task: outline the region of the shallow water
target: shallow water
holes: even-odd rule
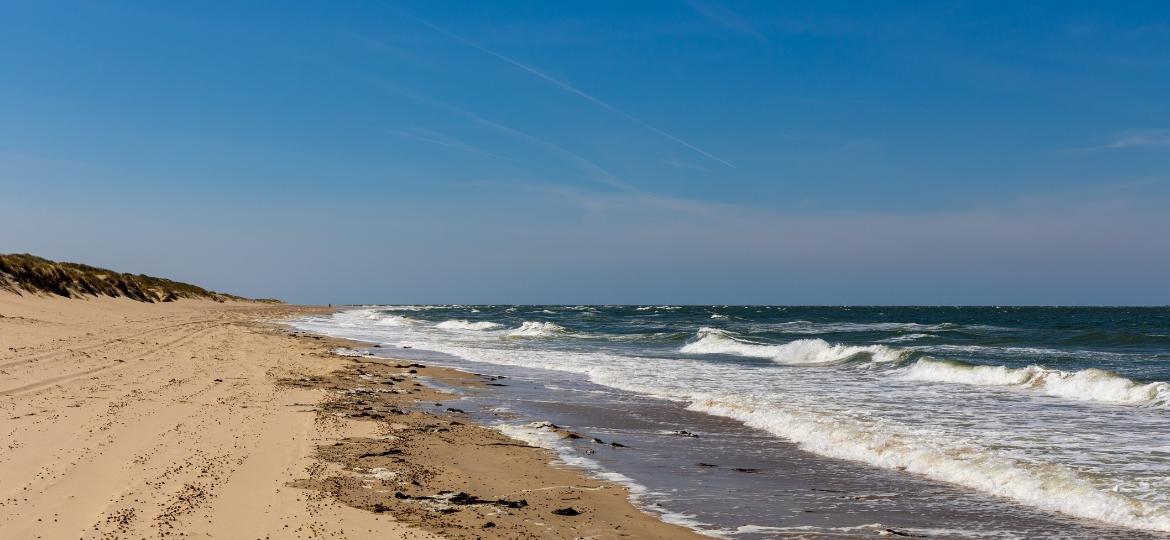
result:
[[[648,487],[645,504],[688,516],[708,529],[756,536],[864,534],[866,530],[831,530],[825,527],[894,526],[959,535],[1100,537],[1138,530],[1170,530],[1170,433],[1167,427],[1170,369],[1170,309],[677,307],[671,306],[400,306],[365,308],[297,322],[304,329],[411,349],[383,350],[389,356],[447,354],[436,360],[474,371],[502,372],[521,382],[475,398],[487,409],[506,407],[515,415],[512,425],[538,419],[567,424],[601,438],[624,437],[637,452],[603,447],[560,448]],[[665,434],[681,428],[699,433],[698,439]],[[697,461],[720,461],[717,467],[697,467]],[[734,467],[760,469],[752,474],[730,471]]]

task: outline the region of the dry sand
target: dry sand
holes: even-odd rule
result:
[[[122,299],[74,300],[0,294],[0,538],[47,538],[503,538],[688,538],[696,535],[641,513],[629,503],[624,489],[548,463],[555,456],[466,421],[459,412],[433,406],[445,396],[419,384],[415,377],[426,376],[454,385],[478,385],[482,378],[450,370],[369,363],[330,354],[341,341],[291,334],[275,321],[315,308],[185,300],[166,304],[145,304]],[[583,513],[573,517],[552,513],[568,506]]]

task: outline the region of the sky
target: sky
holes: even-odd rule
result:
[[[1163,2],[740,2],[705,0],[626,2],[68,2],[0,0],[0,252],[22,252],[193,282],[217,290],[305,303],[1084,304],[1170,305],[1170,4]]]

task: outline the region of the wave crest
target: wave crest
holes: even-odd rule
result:
[[[786,333],[805,334],[883,332],[942,332],[959,330],[966,327],[955,323],[945,323],[931,324],[900,322],[884,322],[866,323],[844,322],[815,322],[804,320],[796,320],[773,324],[774,328]]]
[[[552,322],[546,322],[524,321],[521,326],[509,332],[508,335],[519,337],[536,337],[563,334],[569,331],[565,328]]]
[[[388,315],[384,316],[380,315],[371,315],[370,318],[374,320],[374,324],[382,326],[411,326],[419,323],[421,321],[400,315]]]
[[[874,362],[894,362],[900,360],[906,352],[880,345],[852,346],[829,343],[821,339],[801,339],[778,345],[753,342],[739,338],[724,330],[705,327],[699,330],[696,340],[682,346],[681,352],[692,354],[724,354],[767,359],[779,364],[790,365],[824,365],[844,362],[859,357],[867,356]]]
[[[933,339],[939,337],[933,334],[917,333],[910,334],[904,334],[887,338],[877,341],[881,343],[899,343],[916,341],[926,339]]]
[[[966,443],[937,438],[924,445],[920,434],[891,429],[890,425],[874,424],[853,417],[787,409],[780,405],[772,406],[742,397],[708,395],[698,396],[688,409],[740,420],[749,426],[765,430],[795,442],[803,449],[821,455],[862,462],[888,469],[903,470],[1016,500],[1040,508],[1129,527],[1170,532],[1170,507],[1098,488],[1090,479],[1069,468],[1053,464],[1020,462],[1006,455],[972,447]]]
[[[438,323],[435,327],[447,330],[473,330],[478,331],[495,329],[503,326],[495,322],[484,321],[452,320],[449,320]]]
[[[1151,407],[1170,408],[1170,383],[1162,382],[1140,383],[1109,371],[1093,368],[1070,372],[1033,365],[1021,368],[998,366],[974,365],[956,361],[923,358],[906,368],[902,375],[905,380],[988,386],[1009,386],[1038,391],[1051,396],[1075,400]]]

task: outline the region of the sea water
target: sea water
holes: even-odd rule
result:
[[[1091,537],[1170,533],[1170,379],[1170,308],[657,306],[366,306],[294,322],[302,329],[381,344],[383,355],[424,357],[459,368],[507,375],[514,382],[477,398],[487,410],[514,410],[512,422],[498,421],[501,430],[556,449],[569,462],[630,485],[641,504],[674,520],[719,536],[870,535],[892,524],[942,536]],[[621,437],[629,452],[588,442],[558,442],[536,419],[587,427],[591,436]]]

